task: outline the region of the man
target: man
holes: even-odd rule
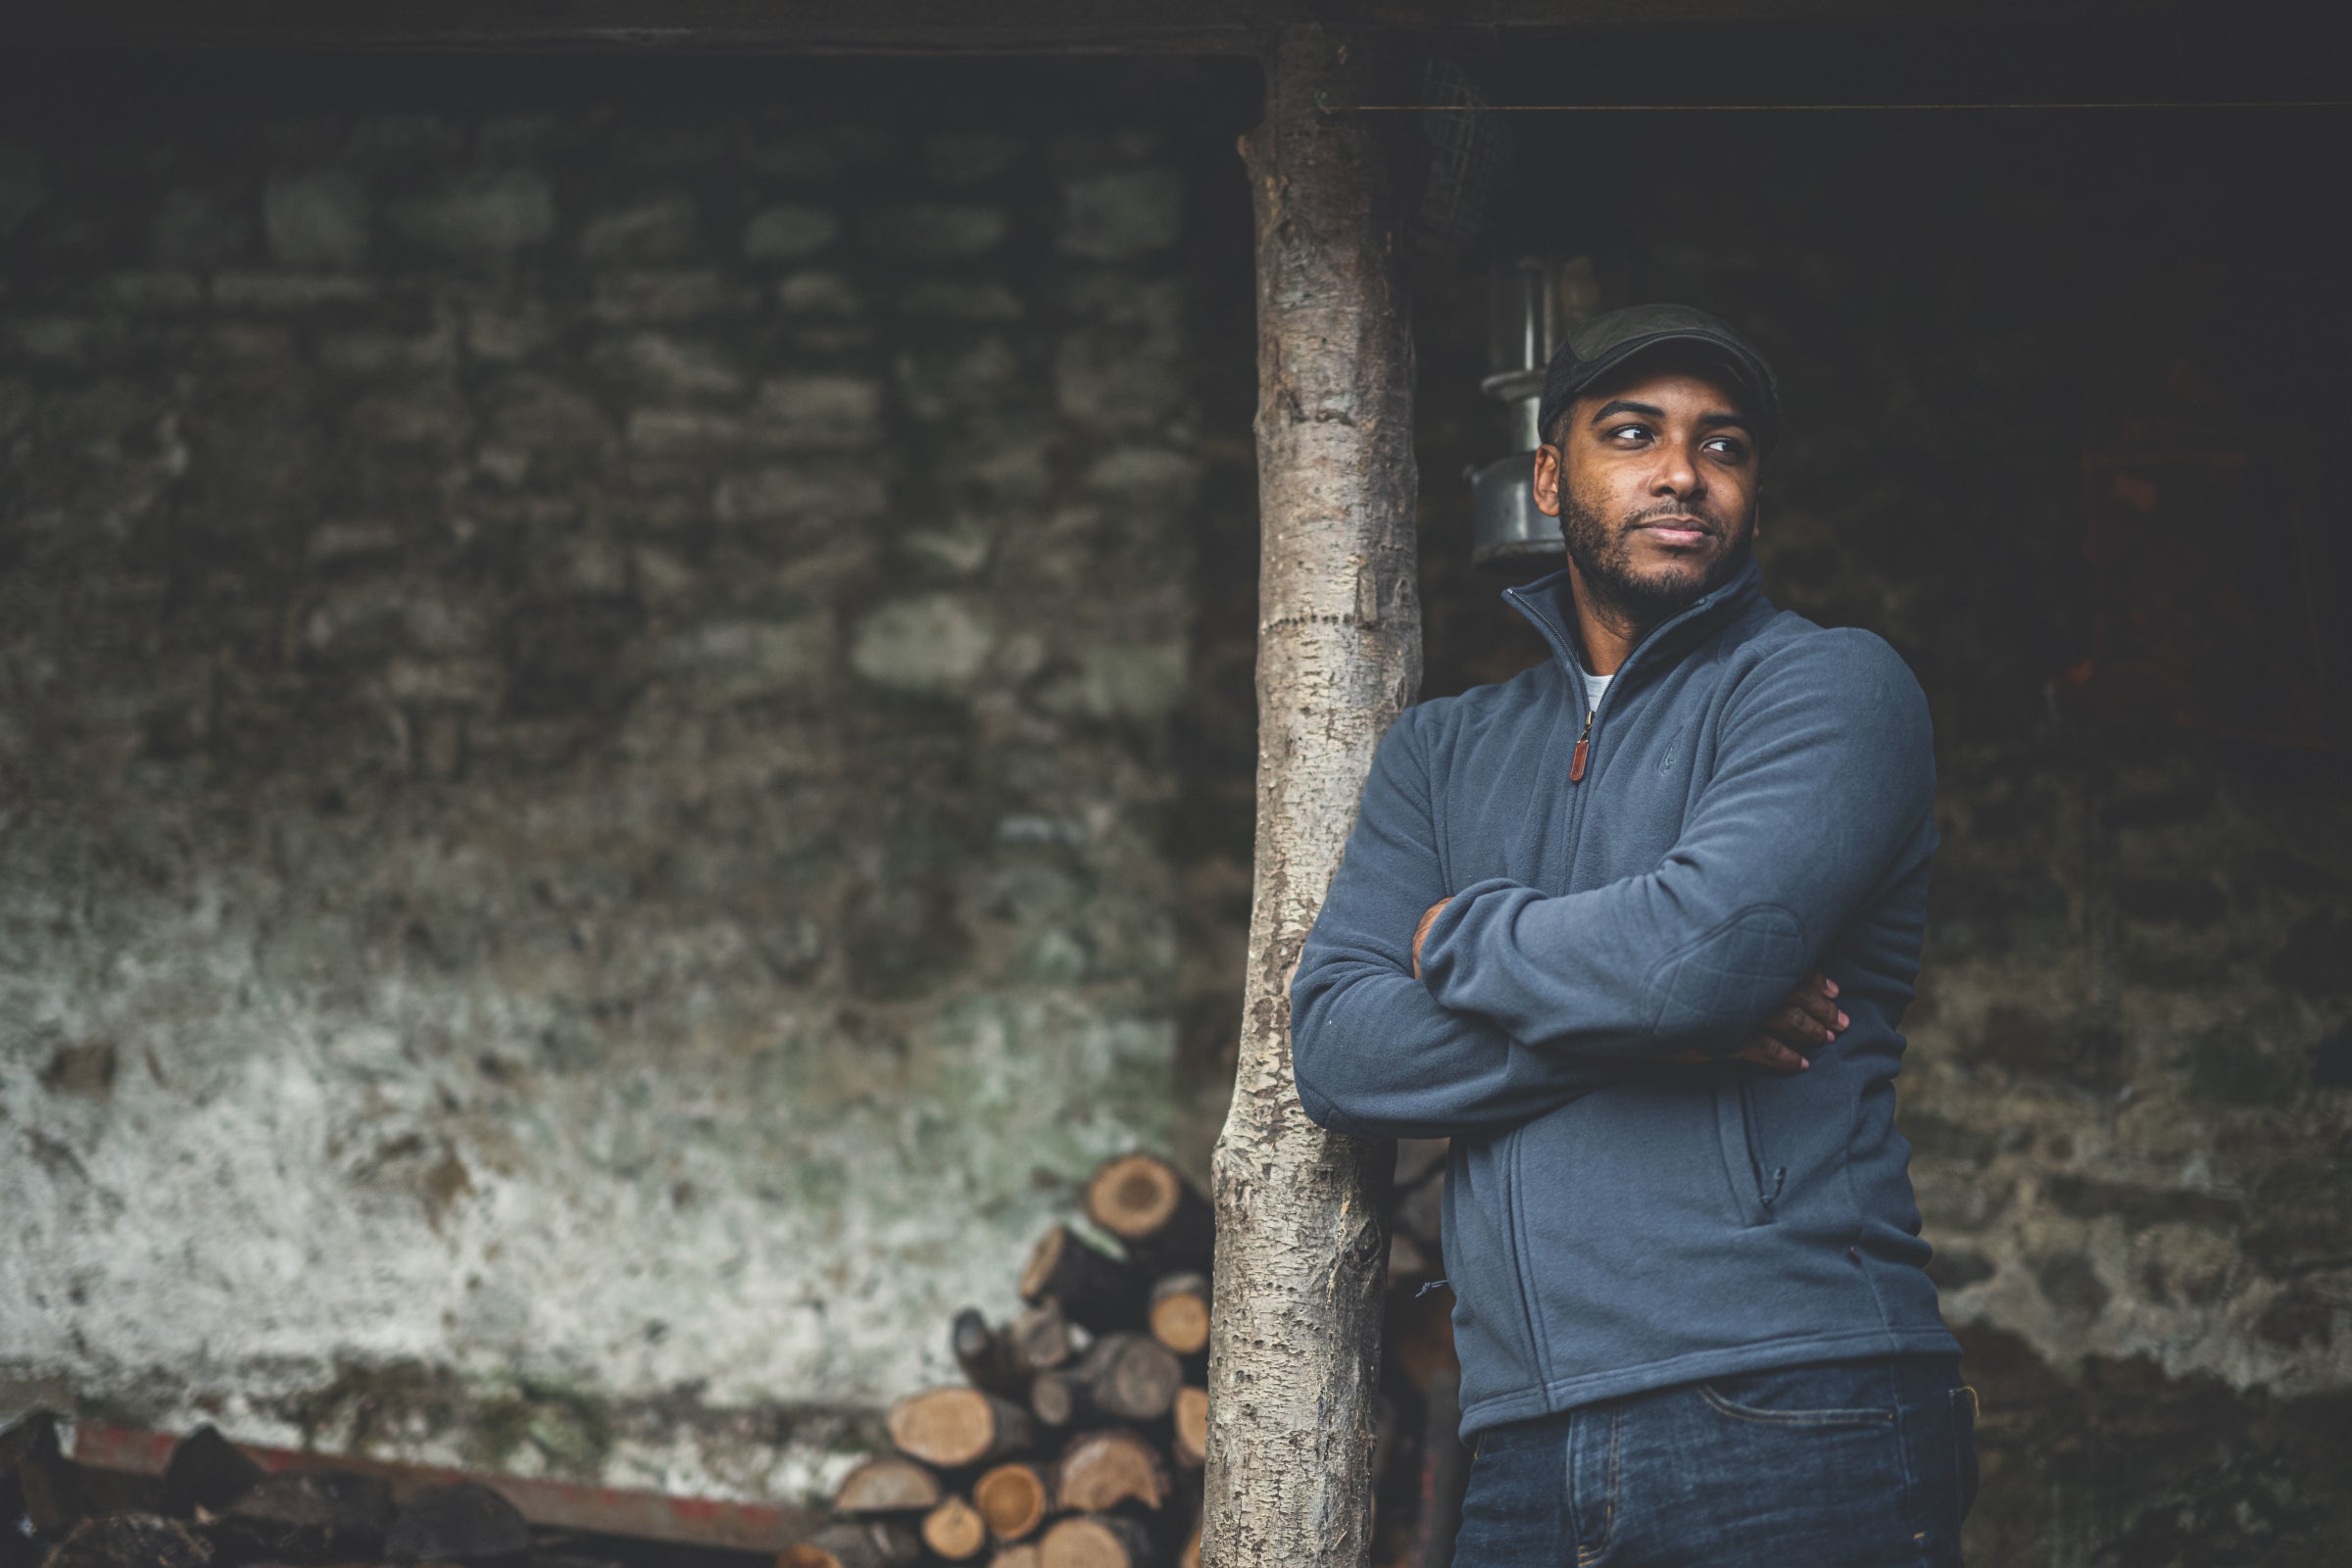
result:
[[[1924,697],[1900,658],[1869,632],[1823,629],[1765,601],[1753,560],[1758,467],[1779,430],[1776,379],[1754,345],[1712,316],[1648,305],[1600,317],[1573,331],[1548,368],[1533,479],[1538,506],[1562,519],[1566,569],[1504,596],[1543,632],[1555,657],[1507,682],[1408,709],[1381,742],[1344,858],[1292,987],[1294,1063],[1303,1106],[1321,1124],[1364,1137],[1451,1136],[1444,1222],[1472,1473],[1455,1561],[1461,1565],[1950,1565],[1974,1484],[1973,1404],[1928,1278],[1892,1089],[1920,955],[1933,829],[1932,735]]]

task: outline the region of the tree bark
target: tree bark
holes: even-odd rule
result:
[[[1236,1091],[1214,1160],[1217,1222],[1203,1561],[1211,1568],[1360,1568],[1369,1558],[1373,1434],[1386,1242],[1373,1194],[1393,1155],[1388,1148],[1327,1133],[1306,1120],[1297,1098],[1290,1057],[1288,984],[1301,944],[1336,868],[1378,737],[1419,687],[1420,616],[1415,578],[1412,363],[1396,156],[1387,117],[1323,114],[1316,104],[1396,101],[1380,53],[1364,39],[1314,25],[1281,31],[1267,59],[1266,118],[1243,142],[1255,210],[1259,351],[1260,618],[1258,647],[1259,753],[1253,902]]]

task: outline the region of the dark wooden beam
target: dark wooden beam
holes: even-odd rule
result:
[[[0,17],[0,47],[91,47],[445,51],[1012,53],[1252,53],[1283,24],[1302,20],[1424,35],[1472,48],[1600,26],[1690,24],[1916,26],[2024,25],[2084,21],[2113,11],[2098,0],[1909,0],[1892,19],[1884,0],[55,0],[7,7]]]

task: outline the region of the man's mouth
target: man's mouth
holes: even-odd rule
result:
[[[1686,516],[1669,516],[1649,519],[1635,525],[1635,530],[1648,534],[1654,542],[1672,548],[1694,548],[1704,543],[1712,536],[1713,530],[1698,519]]]

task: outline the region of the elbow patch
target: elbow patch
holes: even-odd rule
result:
[[[1649,972],[1646,992],[1653,1037],[1684,1038],[1753,1026],[1801,972],[1805,955],[1801,928],[1792,911],[1776,905],[1751,905],[1737,911],[1712,928],[1661,958]]]

